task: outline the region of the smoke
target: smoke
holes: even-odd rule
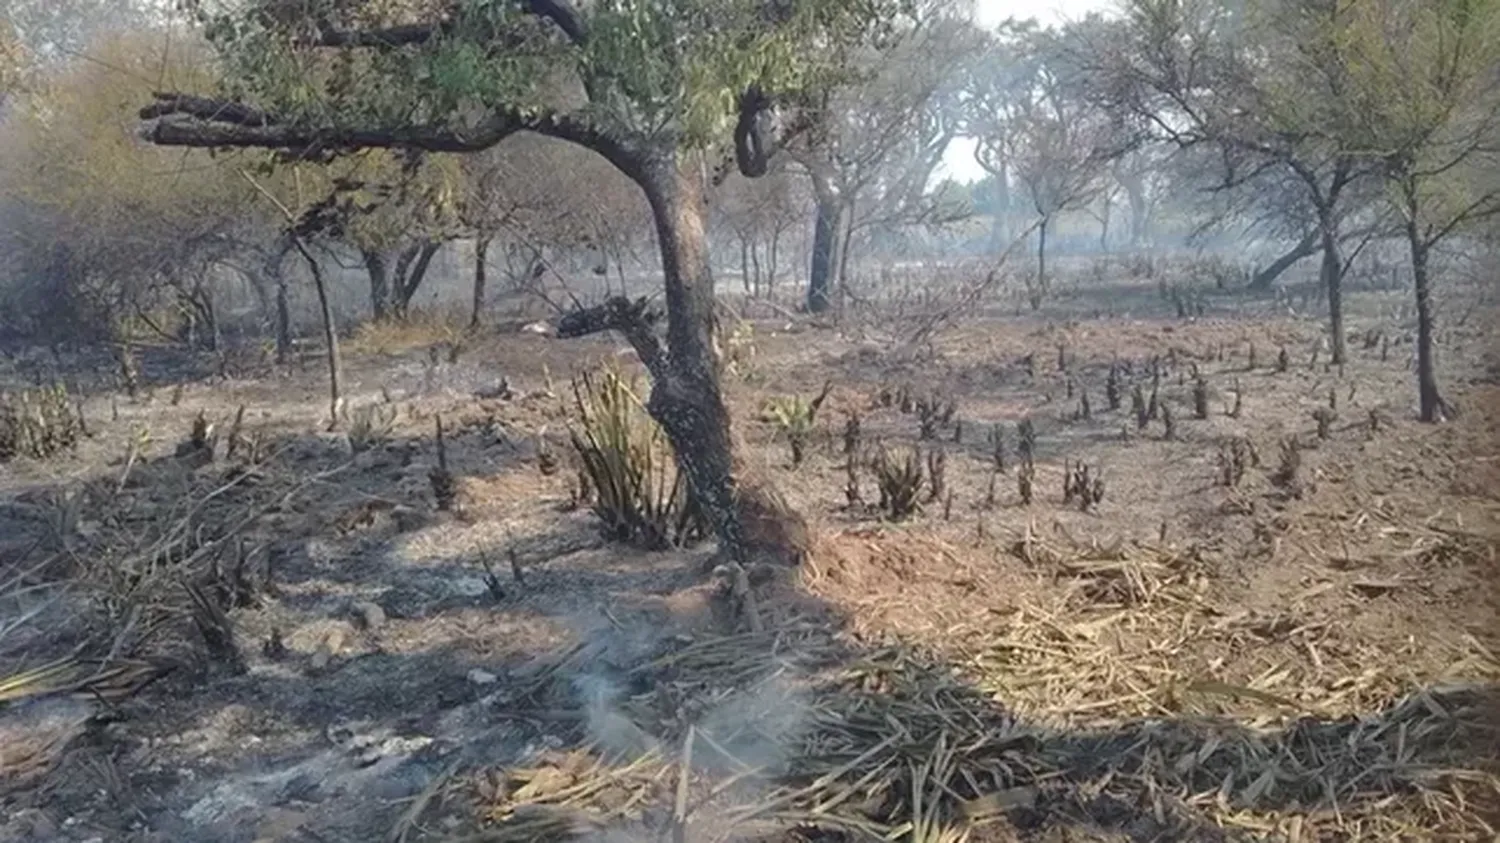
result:
[[[696,778],[721,781],[730,776],[737,777],[734,785],[709,804],[692,803],[683,839],[688,843],[728,840],[727,812],[735,806],[757,803],[766,795],[779,775],[785,772],[810,721],[805,702],[787,679],[776,679],[745,690],[732,690],[692,720],[691,769]],[[668,759],[681,761],[687,743],[679,738],[667,743],[635,723],[620,706],[622,694],[619,684],[595,673],[576,677],[574,687],[582,696],[587,730],[600,752],[614,763],[625,763],[653,751]],[[619,821],[601,829],[581,824],[573,833],[587,843],[660,843],[662,814],[653,821]]]
[[[784,771],[795,747],[800,743],[808,725],[808,706],[788,678],[779,676],[752,689],[731,693],[726,699],[703,714],[695,725],[703,740],[694,748],[694,768],[703,772],[721,774],[744,772],[746,768],[760,770],[755,778],[766,779]]]
[[[658,748],[659,741],[639,726],[627,716],[618,704],[623,692],[616,683],[597,672],[578,676],[574,681],[575,690],[582,696],[586,728],[589,736],[605,755],[617,759],[635,759]]]

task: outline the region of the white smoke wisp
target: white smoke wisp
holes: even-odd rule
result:
[[[632,760],[658,749],[659,741],[640,727],[625,714],[617,704],[623,693],[613,682],[597,674],[584,674],[575,678],[574,685],[582,697],[587,732],[603,754],[617,759]]]
[[[684,703],[694,736],[689,760],[694,777],[707,781],[736,780],[732,787],[718,794],[710,804],[692,804],[685,832],[687,843],[721,843],[736,837],[727,817],[736,805],[754,804],[765,796],[790,766],[813,723],[812,710],[789,665],[779,673],[745,687],[704,689]],[[581,617],[574,620],[580,639],[589,644],[573,658],[572,686],[581,706],[586,732],[600,753],[614,764],[627,764],[652,753],[668,761],[681,761],[685,748],[682,737],[663,740],[632,720],[624,704],[627,695],[643,691],[628,679],[632,670],[661,655],[663,640],[659,630],[619,628]],[[589,843],[660,843],[662,832],[659,815],[649,822],[626,820],[601,828],[584,823],[573,832]]]
[[[795,748],[801,741],[809,724],[808,706],[789,678],[783,675],[767,681],[752,689],[735,693],[703,714],[696,725],[697,731],[707,739],[694,754],[694,767],[704,772],[719,774],[744,772],[745,767],[761,771],[756,777],[763,780],[777,775],[785,770]]]

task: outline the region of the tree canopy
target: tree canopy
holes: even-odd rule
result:
[[[720,148],[734,125],[741,169],[752,175],[764,169],[763,111],[773,101],[791,104],[815,88],[835,83],[845,73],[844,52],[868,39],[870,26],[899,12],[899,0],[809,0],[770,4],[730,0],[612,0],[577,9],[553,0],[519,3],[500,0],[355,6],[329,1],[254,4],[249,10],[218,9],[208,0],[192,3],[209,39],[218,46],[227,71],[219,99],[165,95],[144,116],[188,115],[195,120],[164,119],[148,131],[157,143],[197,146],[267,146],[316,155],[341,149],[378,146],[457,152],[485,149],[511,133],[528,130],[580,143],[616,162],[651,144],[700,149]]]

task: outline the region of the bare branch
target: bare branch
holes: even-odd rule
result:
[[[159,145],[207,148],[233,147],[290,150],[303,157],[316,157],[323,153],[368,148],[412,149],[433,152],[463,153],[483,150],[522,130],[573,142],[597,152],[628,173],[640,163],[628,142],[600,130],[584,115],[547,113],[526,116],[512,109],[497,109],[471,129],[458,129],[443,125],[378,128],[335,128],[290,124],[269,113],[235,103],[176,93],[156,93],[156,103],[140,110],[141,119],[157,121],[142,129],[144,138]]]
[[[612,330],[621,333],[635,351],[654,379],[663,380],[667,377],[667,359],[654,330],[654,325],[660,315],[649,308],[648,298],[642,297],[632,301],[624,296],[615,296],[598,305],[575,310],[563,316],[556,324],[556,335],[561,338],[574,338]]]
[[[153,92],[155,103],[139,110],[139,117],[144,120],[154,119],[174,114],[185,114],[202,120],[238,126],[263,127],[278,124],[278,120],[262,110],[236,102],[212,99],[188,94]]]

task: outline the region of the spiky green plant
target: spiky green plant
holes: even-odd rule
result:
[[[691,497],[686,479],[679,473],[672,450],[661,428],[647,413],[638,396],[635,379],[628,379],[612,366],[595,373],[582,373],[572,381],[578,418],[569,427],[570,438],[592,493],[591,507],[610,539],[656,549],[683,545],[700,539],[710,532],[706,515]]]
[[[816,426],[817,413],[831,391],[831,382],[827,382],[817,396],[810,400],[794,395],[772,399],[767,408],[767,415],[787,441],[790,448],[793,467],[800,466],[804,460],[806,446]]]

